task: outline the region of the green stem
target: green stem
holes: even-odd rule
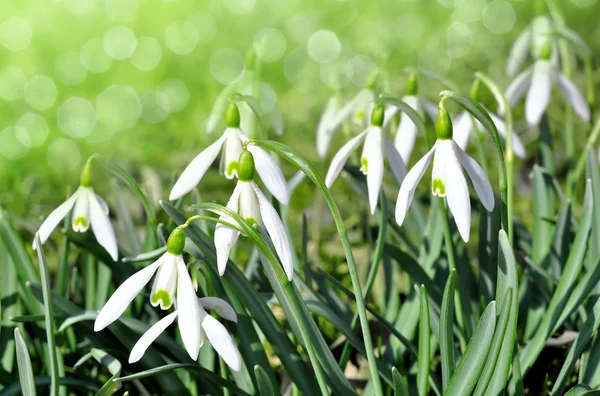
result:
[[[380,211],[381,216],[378,237],[375,250],[373,254],[373,261],[369,271],[364,291],[364,299],[366,300],[374,284],[382,259],[385,241],[387,226],[387,220],[386,216],[387,212],[387,202],[384,194],[382,190],[380,197],[381,206]],[[349,340],[346,340],[339,362],[339,366],[344,369],[350,357],[351,347]],[[359,318],[358,313],[355,313],[352,319],[351,326],[351,330],[354,332],[358,323]]]
[[[442,221],[444,229],[444,238],[448,260],[449,267],[449,271],[456,270],[456,266],[455,255],[449,221],[449,216],[448,211],[443,199],[439,199],[439,203],[442,214]],[[467,333],[466,320],[464,316],[460,294],[460,288],[456,288],[454,296],[455,300],[456,317],[458,325],[461,330],[459,341],[463,352],[466,350],[467,342],[466,331]]]
[[[569,183],[571,192],[575,190],[576,185],[584,173],[586,161],[586,155],[580,155],[574,172],[571,175]],[[600,118],[599,116],[588,138],[587,143],[587,147],[593,147],[596,143],[600,135]]]

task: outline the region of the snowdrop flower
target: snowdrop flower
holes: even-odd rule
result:
[[[552,48],[549,41],[548,41],[539,59],[529,68],[517,76],[507,89],[506,94],[507,100],[512,108],[528,90],[525,106],[525,112],[527,121],[530,129],[536,126],[540,120],[548,105],[550,100],[552,86],[557,83],[564,96],[573,109],[584,121],[588,122],[590,118],[590,112],[589,107],[584,97],[572,81],[565,76],[549,61]]]
[[[329,98],[324,111],[318,123],[316,134],[316,149],[317,153],[320,158],[325,158],[331,142],[334,133],[337,128],[334,124],[335,119],[337,114],[340,109],[340,102],[337,96],[335,95]]]
[[[232,179],[238,176],[238,160],[243,150],[244,143],[249,140],[240,128],[240,115],[238,107],[235,103],[230,102],[226,111],[226,118],[227,128],[221,137],[198,155],[186,168],[175,184],[170,193],[169,199],[174,200],[180,198],[195,188],[220,152],[223,151],[221,165],[225,177]],[[255,146],[251,146],[247,149],[256,157],[256,169],[265,185],[273,195],[284,205],[289,204],[289,197],[282,171],[274,159],[262,148]]]
[[[446,197],[449,208],[454,217],[459,233],[464,241],[468,243],[470,231],[471,212],[469,192],[465,177],[462,170],[463,167],[470,178],[475,190],[485,209],[491,212],[494,206],[494,194],[489,181],[482,168],[456,144],[452,136],[452,122],[449,115],[441,103],[440,108],[436,121],[436,133],[437,139],[431,150],[414,165],[409,172],[401,185],[396,206],[396,220],[398,224],[402,225],[413,198],[418,183],[423,176],[433,157],[432,186],[432,195],[442,197]]]
[[[337,153],[333,158],[325,180],[326,185],[329,189],[339,175],[344,165],[353,151],[357,149],[364,141],[363,149],[361,157],[361,172],[367,176],[367,183],[371,214],[374,214],[377,204],[379,192],[381,188],[384,171],[384,148],[385,150],[385,156],[388,160],[392,171],[399,183],[401,184],[406,174],[406,166],[400,155],[390,140],[385,134],[383,128],[385,115],[383,104],[379,103],[374,107],[371,117],[371,125],[363,132],[346,143]]]
[[[408,164],[416,140],[417,132],[417,128],[410,117],[405,113],[401,113],[400,120],[396,133],[394,144],[401,156],[405,164]],[[425,111],[434,122],[437,111],[437,106],[433,103],[423,98],[417,96],[418,88],[418,83],[416,74],[413,70],[409,75],[406,88],[406,93],[402,100],[410,106],[423,118]],[[398,109],[392,106],[394,110],[386,113],[387,118],[391,117]]]
[[[255,167],[254,157],[248,146],[248,150],[244,150],[240,156],[238,169],[239,179],[226,208],[238,214],[256,227],[264,227],[272,240],[277,254],[289,280],[293,278],[292,248],[287,233],[279,216],[267,198],[254,181]],[[224,275],[231,249],[240,235],[239,231],[222,224],[217,224],[214,236],[219,274]],[[229,216],[223,215],[221,219],[228,222],[232,222]]]
[[[125,281],[113,294],[98,314],[94,324],[94,330],[97,332],[102,330],[120,317],[134,298],[139,294],[155,273],[157,273],[150,296],[150,301],[153,306],[160,306],[164,310],[170,308],[175,302],[179,313],[178,325],[184,345],[191,358],[196,360],[198,355],[201,342],[200,322],[202,317],[202,312],[196,301],[196,293],[182,256],[185,242],[185,234],[182,226],[178,226],[170,235],[167,244],[167,252],[152,264],[137,272]]]
[[[195,324],[199,328],[200,342],[198,349],[203,346],[204,340],[207,339],[212,346],[230,368],[238,373],[241,369],[242,361],[240,353],[233,339],[223,324],[205,311],[208,309],[213,309],[223,318],[233,322],[237,322],[237,315],[231,306],[225,301],[219,298],[211,297],[205,297],[201,298],[196,298],[196,303],[199,313],[199,323]],[[179,315],[179,308],[157,322],[145,333],[142,336],[134,346],[129,357],[129,363],[134,363],[140,360],[151,344],[173,323],[176,318],[181,322],[183,314]]]
[[[118,247],[112,225],[108,216],[109,212],[108,205],[99,195],[95,194],[92,184],[92,168],[91,161],[88,160],[81,171],[80,182],[80,186],[72,196],[54,210],[45,220],[38,231],[39,237],[42,244],[48,239],[51,233],[58,225],[65,216],[73,209],[72,223],[72,227],[75,232],[85,232],[91,227],[94,234],[99,244],[104,247],[114,261],[118,261]],[[34,240],[33,247],[35,251],[38,246]]]

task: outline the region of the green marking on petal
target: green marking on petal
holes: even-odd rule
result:
[[[444,197],[446,194],[446,189],[444,183],[442,179],[436,178],[437,179],[433,179],[432,188],[432,193],[437,196]]]
[[[170,308],[172,304],[172,300],[170,295],[167,291],[163,289],[159,289],[156,293],[151,296],[151,302],[153,306],[157,306],[160,302],[161,309],[166,309]]]
[[[245,219],[255,228],[259,226],[258,221],[252,217],[249,217]]]
[[[238,170],[238,162],[236,161],[232,161],[227,165],[226,172],[225,172],[227,177],[229,178],[233,178],[235,172],[236,174]]]
[[[79,216],[75,219],[74,224],[74,228],[78,228],[79,225],[82,229],[86,229],[87,227],[87,220],[86,218],[82,216]]]
[[[367,174],[368,172],[368,160],[366,157],[362,157],[361,160],[361,167],[360,169],[363,174]]]

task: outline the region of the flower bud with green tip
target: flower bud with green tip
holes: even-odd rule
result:
[[[418,82],[417,75],[416,71],[412,70],[409,74],[406,85],[406,95],[411,96],[416,96],[418,92]]]

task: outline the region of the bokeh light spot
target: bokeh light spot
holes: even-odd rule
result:
[[[58,93],[56,85],[52,78],[42,75],[35,75],[25,84],[25,101],[32,107],[39,110],[44,110],[50,108],[56,101]]]
[[[26,82],[26,78],[23,72],[17,68],[8,66],[0,70],[0,98],[9,101],[16,100],[22,97],[24,92]]]
[[[217,26],[212,15],[208,13],[198,11],[191,14],[188,18],[194,25],[198,33],[198,40],[199,44],[204,44],[208,43],[212,41],[217,31]]]
[[[48,163],[55,171],[60,173],[73,171],[78,168],[81,160],[81,154],[76,142],[70,139],[64,138],[59,138],[51,143],[47,150],[47,157]]]
[[[160,92],[150,91],[141,96],[142,109],[141,118],[145,121],[151,124],[159,123],[165,120],[169,114],[169,111],[162,106],[169,106],[169,99],[166,94]]]
[[[294,88],[303,93],[309,93],[315,89],[320,83],[320,71],[319,64],[315,62],[312,58],[308,56],[307,50],[305,45],[294,50],[287,55],[284,61],[284,69],[285,75],[288,80],[294,87]]]
[[[352,78],[353,74],[353,69],[347,58],[339,57],[334,61],[320,66],[320,74],[322,82],[333,89],[339,89],[348,85]]]
[[[450,58],[459,58],[468,54],[473,43],[473,40],[471,32],[468,26],[462,23],[456,22],[450,25],[447,30],[447,53]]]
[[[45,141],[49,132],[49,127],[44,118],[40,115],[32,112],[27,112],[16,123],[15,128],[16,138],[24,145],[30,147],[37,147],[42,145]]]
[[[341,45],[337,35],[333,32],[326,30],[319,30],[312,35],[308,40],[308,52],[311,58],[320,63],[326,63],[334,61],[341,51]]]
[[[167,27],[165,31],[165,41],[168,48],[176,54],[181,55],[188,54],[194,50],[198,43],[199,35],[193,23],[189,21],[176,21]]]
[[[138,121],[141,111],[141,105],[138,97],[134,89],[130,87],[119,85],[112,85],[104,90],[96,99],[96,109],[98,120],[102,122],[105,126],[116,131],[126,130],[134,126]]]
[[[504,0],[492,0],[483,10],[483,19],[482,21],[485,27],[493,33],[502,34],[509,32],[514,26],[516,19],[516,15],[513,6],[508,2]]]
[[[352,76],[352,80],[355,85],[359,87],[364,87],[367,81],[376,68],[375,62],[369,57],[364,55],[356,55],[349,61],[353,71]]]
[[[266,62],[273,62],[282,58],[287,46],[285,38],[279,30],[271,28],[265,28],[254,36],[253,46],[257,56],[262,60]]]
[[[143,71],[148,71],[157,67],[161,60],[163,55],[161,47],[157,40],[151,37],[140,37],[137,42],[137,46],[135,51],[130,59],[131,63],[137,68]]]
[[[55,70],[58,77],[64,84],[72,86],[80,84],[84,81],[87,75],[87,69],[82,64],[80,55],[75,52],[66,52],[58,57],[55,63]]]
[[[0,133],[0,154],[4,156],[7,160],[16,160],[25,156],[29,150],[29,146],[24,144],[17,138],[16,134],[16,130],[14,126],[8,126],[3,129]]]
[[[66,8],[74,15],[79,16],[83,16],[92,14],[95,10],[97,6],[97,0],[63,0]]]
[[[224,48],[226,49],[221,49],[212,55],[210,62],[211,75],[220,82],[224,84],[227,84],[234,81],[240,77],[244,69],[244,60],[240,52],[232,49]]]
[[[106,0],[106,12],[109,18],[113,21],[121,23],[125,23],[132,22],[137,16],[139,10],[140,4],[139,0]]]
[[[14,16],[9,18],[0,24],[0,43],[10,51],[16,52],[17,51],[22,51],[28,47],[32,38],[32,30],[29,21],[23,17]]]
[[[96,73],[102,73],[109,69],[112,63],[112,59],[104,50],[103,40],[95,38],[88,41],[81,47],[80,58],[82,64],[90,71]]]
[[[177,79],[171,78],[162,82],[158,87],[156,91],[157,93],[156,98],[158,105],[168,112],[176,112],[182,110],[187,105],[189,98],[189,91],[185,83]]]
[[[231,13],[236,14],[245,14],[251,12],[255,4],[255,0],[224,0],[225,4]]]
[[[96,124],[96,112],[90,100],[78,97],[71,97],[59,107],[57,113],[57,122],[60,129],[73,138],[83,138],[91,134]]]
[[[114,59],[120,60],[129,58],[134,52],[136,48],[137,42],[136,36],[132,30],[125,26],[115,26],[104,32],[103,43],[104,50]]]

